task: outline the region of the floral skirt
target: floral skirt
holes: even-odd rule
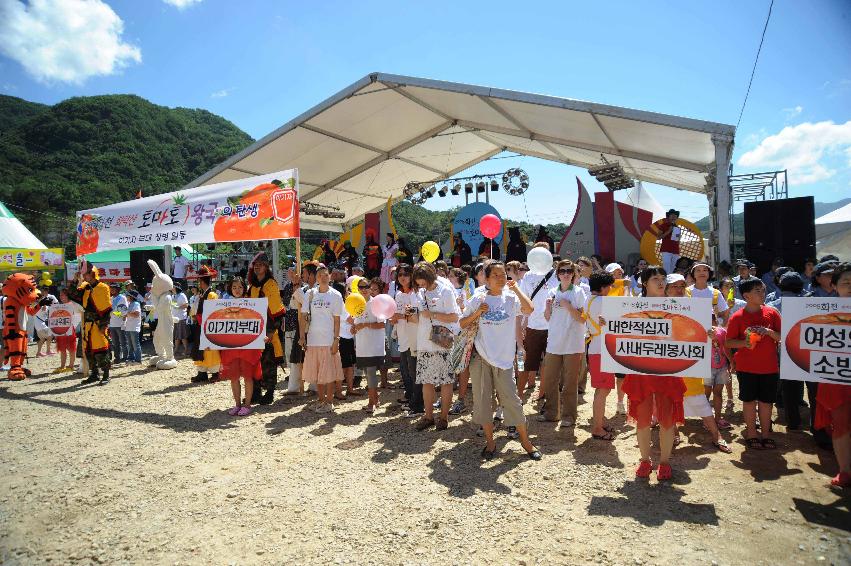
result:
[[[416,384],[425,384],[439,386],[453,383],[455,379],[455,375],[450,366],[449,355],[449,351],[435,352],[421,352],[417,354]]]

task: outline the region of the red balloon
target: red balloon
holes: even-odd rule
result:
[[[501,220],[495,214],[486,214],[481,217],[479,226],[482,234],[486,237],[492,239],[496,237],[501,232]]]

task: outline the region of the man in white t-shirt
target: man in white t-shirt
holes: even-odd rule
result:
[[[547,293],[559,285],[554,269],[545,274],[527,273],[518,285],[520,289],[533,303],[534,311],[526,319],[520,335],[522,339],[522,347],[525,352],[524,363],[524,371],[518,372],[517,389],[522,400],[525,387],[534,388],[535,377],[540,368],[545,352],[547,341],[548,323],[544,315]],[[544,387],[544,378],[542,373],[541,393]],[[547,242],[540,242],[542,247],[548,247]]]
[[[179,285],[184,288],[186,284],[185,280],[186,274],[190,264],[189,260],[184,255],[183,257],[181,247],[177,246],[173,248],[175,255],[172,261],[172,274],[173,282]]]
[[[302,376],[305,382],[317,384],[318,403],[314,408],[315,412],[324,413],[333,411],[334,391],[335,381],[343,381],[342,365],[339,350],[340,323],[343,310],[343,302],[342,295],[330,286],[330,275],[327,267],[320,265],[316,270],[317,286],[305,292],[305,299],[302,305],[299,323],[300,343],[306,348]]]
[[[109,322],[110,344],[113,351],[114,359],[114,363],[123,363],[127,360],[128,354],[126,340],[123,332],[124,320],[128,306],[127,299],[120,292],[120,286],[117,284],[110,284],[110,293],[112,297],[112,309]]]
[[[188,340],[189,336],[187,322],[188,313],[187,308],[189,303],[187,297],[179,283],[174,283],[174,291],[172,307],[172,312],[173,316],[177,321],[174,326],[174,355],[177,356],[180,344],[182,344],[184,354],[189,355],[189,349]]]
[[[729,314],[729,306],[725,298],[721,296],[720,291],[708,285],[708,281],[713,277],[713,271],[710,266],[705,263],[695,263],[691,269],[691,276],[696,283],[686,289],[686,295],[695,298],[708,298],[712,300],[712,310],[718,325],[726,325]]]
[[[131,289],[126,289],[125,294],[128,304],[128,308],[124,323],[123,330],[127,346],[128,362],[132,363],[141,364],[141,359],[140,335],[142,324],[142,313],[141,304],[137,298],[135,291]]]

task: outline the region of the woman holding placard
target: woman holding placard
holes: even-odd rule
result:
[[[261,356],[264,350],[256,349],[224,349],[219,351],[221,362],[221,377],[230,380],[235,406],[228,410],[228,414],[232,416],[246,416],[250,414],[255,381],[259,381],[262,377]],[[242,278],[237,276],[230,281],[230,293],[232,299],[239,299],[245,296],[246,287]],[[240,378],[243,378],[245,387],[244,402],[240,390]]]
[[[677,377],[627,374],[623,384],[623,390],[628,397],[628,414],[631,420],[635,420],[641,460],[636,472],[636,477],[645,478],[649,477],[653,469],[651,458],[651,421],[654,411],[660,426],[660,458],[657,474],[657,480],[669,480],[673,476],[669,460],[673,449],[676,424],[684,424],[684,411],[683,398],[686,388],[682,379]],[[664,298],[667,272],[659,266],[650,266],[641,273],[642,296],[650,298]]]

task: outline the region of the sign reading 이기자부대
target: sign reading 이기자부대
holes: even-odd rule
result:
[[[218,299],[205,301],[203,309],[201,325],[200,348],[217,350],[234,349],[263,349],[265,345],[268,301],[265,297],[255,299]]]
[[[782,299],[781,343],[781,360],[780,368],[781,378],[788,380],[811,381],[847,384],[851,386],[851,298],[786,297]]]
[[[711,345],[707,331],[710,327],[712,307],[710,299],[690,298],[657,298],[603,297],[601,311],[604,321],[601,369],[607,372],[704,378],[710,376]]]

